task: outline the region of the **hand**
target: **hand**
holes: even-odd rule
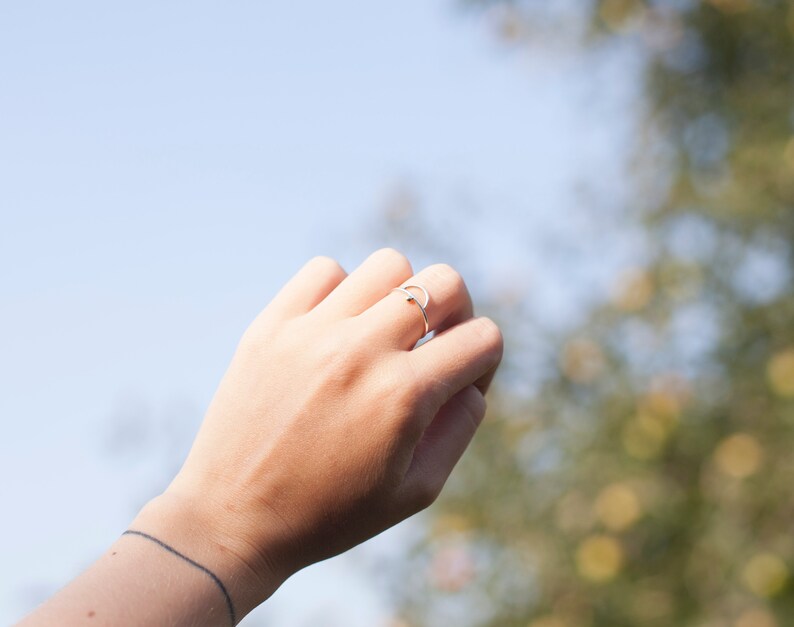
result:
[[[486,412],[483,396],[502,356],[502,337],[496,325],[487,318],[473,318],[471,299],[461,276],[448,265],[433,265],[414,275],[407,258],[390,248],[376,252],[348,276],[335,261],[321,256],[310,261],[286,285],[246,331],[213,400],[185,464],[159,501],[181,504],[218,546],[246,565],[264,592],[303,567],[341,552],[369,538],[433,503]],[[423,285],[431,296],[426,310],[436,337],[412,350],[425,328],[419,307],[391,288],[411,284]]]

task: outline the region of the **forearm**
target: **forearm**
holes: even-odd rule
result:
[[[148,503],[130,525],[128,530],[89,568],[21,622],[26,627],[41,625],[233,625],[276,590],[284,579],[275,575],[267,581],[252,572],[242,556],[215,535],[205,518],[193,505],[166,493]]]

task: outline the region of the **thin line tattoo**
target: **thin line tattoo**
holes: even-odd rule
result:
[[[121,535],[127,535],[127,534],[140,536],[155,543],[164,549],[177,556],[208,575],[219,588],[224,596],[226,603],[230,622],[233,627],[236,625],[236,616],[233,604],[230,596],[226,588],[219,578],[206,567],[196,562],[160,540],[146,533],[140,531],[128,529]]]

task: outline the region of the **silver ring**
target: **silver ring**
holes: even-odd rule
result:
[[[424,287],[417,285],[407,285],[403,287],[392,288],[392,291],[400,291],[406,295],[406,301],[409,302],[414,301],[419,308],[424,320],[425,329],[423,337],[429,333],[429,323],[426,308],[429,303],[429,295],[427,291]],[[410,292],[407,288],[415,288],[421,290],[425,297],[425,303],[421,304],[417,299],[415,295]]]

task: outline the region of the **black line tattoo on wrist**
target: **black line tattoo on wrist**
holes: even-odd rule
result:
[[[136,535],[152,541],[164,549],[182,559],[194,567],[200,570],[210,577],[220,590],[224,596],[227,607],[230,622],[233,627],[237,624],[235,610],[230,596],[225,586],[217,576],[207,568],[196,562],[160,540],[146,533],[140,531],[128,529],[121,535]]]

